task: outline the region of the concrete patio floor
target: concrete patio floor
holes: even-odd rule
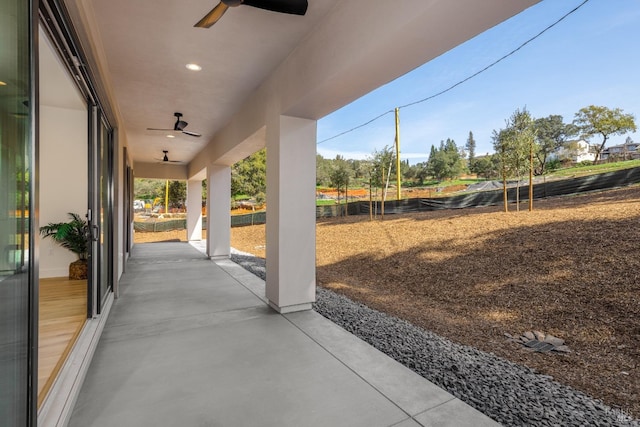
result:
[[[211,261],[193,246],[186,243],[136,244],[120,284],[120,298],[115,301],[68,425],[81,427],[96,426],[323,426],[494,426],[495,422],[342,329],[313,311],[282,315],[269,308],[264,300],[264,282],[229,260]]]

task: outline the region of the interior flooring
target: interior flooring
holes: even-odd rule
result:
[[[48,278],[40,280],[39,301],[39,330],[38,363],[38,408],[42,403],[55,379],[83,326],[86,320],[87,306],[87,280],[71,280],[64,278]]]

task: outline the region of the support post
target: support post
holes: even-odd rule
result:
[[[397,193],[397,200],[401,200],[401,170],[400,166],[401,162],[400,157],[400,133],[399,112],[399,108],[395,108],[395,125],[396,135],[395,139],[396,157]]]
[[[165,196],[165,200],[164,213],[167,214],[169,213],[169,205],[168,207],[169,199],[169,194],[168,196],[169,190],[169,180],[166,180]]]
[[[286,116],[273,116],[267,122],[267,207],[268,211],[266,229],[266,297],[273,308],[279,312],[284,313],[311,309],[311,305],[315,300],[315,173],[316,151],[316,121]]]
[[[230,201],[231,195],[231,167],[223,165],[213,165],[207,168],[207,253],[210,258],[215,259],[223,259],[230,257],[230,213],[231,205]]]
[[[533,142],[533,138],[531,138],[530,141],[530,157],[529,180],[529,212],[533,211],[533,173],[534,157]]]
[[[198,241],[202,240],[202,180],[187,180],[187,197],[186,201],[187,217],[187,239],[190,241]]]

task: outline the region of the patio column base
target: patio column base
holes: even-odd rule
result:
[[[278,313],[283,314],[311,310],[312,308],[312,303],[306,303],[287,306],[281,307],[269,300],[269,306],[278,312]]]

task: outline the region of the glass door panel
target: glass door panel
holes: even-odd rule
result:
[[[100,142],[99,153],[99,191],[100,195],[99,202],[99,228],[100,232],[99,243],[99,261],[100,279],[98,288],[99,290],[99,309],[101,309],[112,286],[111,271],[111,203],[111,147],[112,147],[109,130],[105,123],[101,121],[99,141]]]
[[[90,220],[91,233],[89,283],[90,297],[90,311],[94,316],[100,313],[112,288],[112,240],[112,181],[112,132],[98,107],[94,105],[90,111],[90,117],[89,178],[90,186],[89,197],[90,203],[88,216]]]
[[[29,280],[30,202],[30,173],[32,161],[31,123],[33,119],[30,114],[31,96],[31,29],[30,2],[22,0],[0,0],[0,425],[29,425],[34,406],[30,381],[30,359],[34,358],[31,349],[36,337],[31,332],[33,319],[30,307],[34,295],[33,280]]]

